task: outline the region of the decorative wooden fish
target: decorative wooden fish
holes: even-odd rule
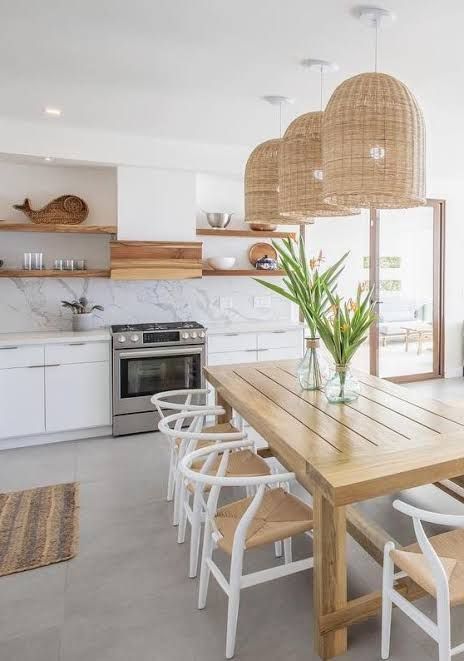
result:
[[[39,210],[32,210],[29,199],[25,199],[22,205],[17,204],[13,205],[14,208],[22,211],[33,223],[56,224],[80,224],[87,218],[89,210],[88,206],[84,200],[74,195],[63,195],[53,200]]]

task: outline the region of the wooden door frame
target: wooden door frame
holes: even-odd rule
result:
[[[416,381],[422,381],[435,378],[444,378],[445,339],[444,335],[445,275],[445,238],[446,204],[444,199],[432,199],[427,199],[427,206],[433,207],[433,341],[434,345],[433,368],[432,372],[398,376],[394,377],[382,377],[387,380],[398,383],[404,383]],[[380,209],[370,208],[370,248],[369,279],[372,287],[374,285],[373,296],[377,302],[376,311],[378,315],[379,308],[380,234]],[[369,340],[370,344],[370,373],[379,377],[379,333],[378,322],[371,327]]]

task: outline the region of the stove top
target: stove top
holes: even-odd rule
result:
[[[111,326],[112,333],[120,333],[136,331],[146,332],[174,330],[195,329],[204,329],[204,326],[196,322],[189,322],[177,322],[155,323],[128,324],[124,325],[115,325]]]

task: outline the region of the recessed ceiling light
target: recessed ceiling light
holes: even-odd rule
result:
[[[49,162],[53,161],[53,158],[49,156],[47,156],[43,159],[47,162]]]
[[[61,116],[62,112],[61,109],[54,107],[46,107],[44,110],[45,114],[52,116],[56,116],[57,117]]]

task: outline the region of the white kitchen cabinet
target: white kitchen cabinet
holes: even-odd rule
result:
[[[72,432],[72,438],[79,437],[78,430],[104,429],[111,425],[110,347],[108,341],[86,341],[71,336],[69,341],[39,344],[15,343],[0,345],[0,439],[18,439],[21,445],[28,444],[27,438],[35,437],[31,443],[55,441],[57,432]],[[92,434],[87,430],[83,436]]]
[[[257,358],[258,362],[281,360],[297,359],[301,357],[301,351],[300,347],[295,346],[293,347],[273,348],[260,350],[257,354]]]
[[[245,351],[235,351],[220,353],[214,353],[209,355],[208,360],[208,364],[212,366],[216,365],[227,364],[254,362],[256,361],[256,350],[247,350]]]
[[[107,362],[64,364],[45,368],[45,396],[46,428],[48,432],[52,432],[110,425],[110,379],[109,366]]]
[[[44,366],[38,367],[24,367],[0,369],[0,439],[14,436],[38,434],[45,432],[44,389]]]

